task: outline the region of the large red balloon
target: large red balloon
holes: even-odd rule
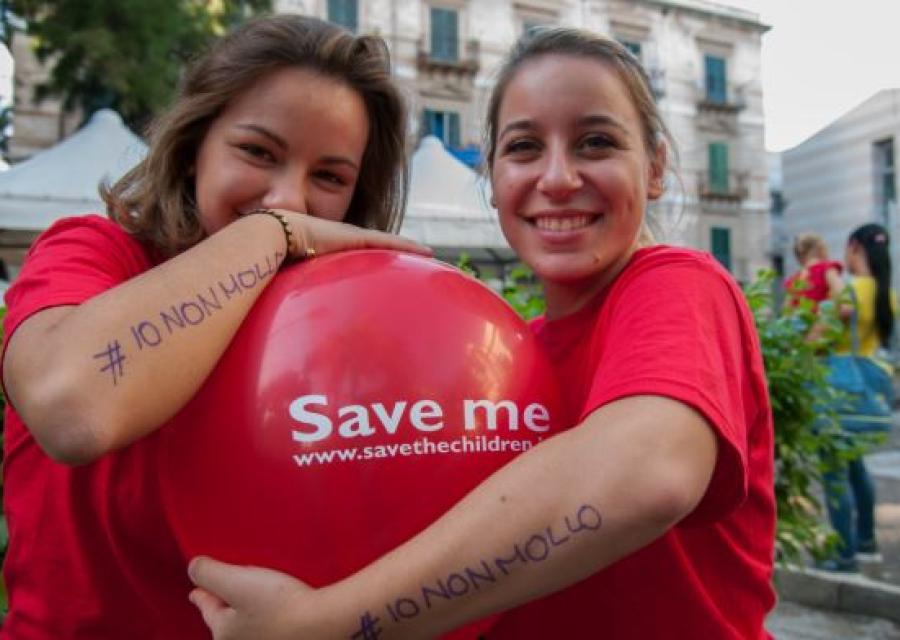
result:
[[[223,357],[198,394],[162,432],[161,483],[171,524],[187,558],[204,553],[229,562],[268,566],[290,573],[317,587],[353,573],[426,527],[492,472],[558,428],[558,397],[548,363],[522,320],[492,291],[459,271],[429,259],[383,250],[366,250],[329,255],[281,270],[257,301]]]

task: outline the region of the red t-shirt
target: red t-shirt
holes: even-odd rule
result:
[[[826,276],[827,270],[834,269],[840,274],[843,268],[840,262],[834,261],[825,261],[816,263],[786,279],[784,285],[785,289],[792,298],[792,303],[796,304],[798,298],[806,298],[818,303],[827,299],[829,292]],[[806,281],[803,289],[794,291],[794,287],[801,278]]]
[[[4,441],[4,506],[9,528],[9,549],[3,569],[9,596],[9,613],[0,632],[2,640],[125,640],[166,640],[211,637],[195,608],[186,600],[191,586],[186,574],[186,563],[166,525],[155,472],[157,439],[154,434],[85,466],[71,467],[53,461],[38,446],[15,411],[7,405]],[[112,222],[99,216],[84,216],[58,221],[33,244],[20,275],[6,294],[5,336],[12,336],[18,326],[35,312],[59,305],[77,305],[151,268],[152,259],[137,241]]]
[[[489,635],[490,640],[554,638],[754,640],[769,637],[762,625],[775,600],[771,582],[774,549],[775,507],[773,483],[773,426],[759,341],[742,293],[729,275],[710,256],[695,251],[661,246],[639,250],[615,282],[589,305],[572,315],[553,321],[538,320],[533,327],[555,362],[575,424],[605,404],[633,395],[659,395],[682,401],[699,411],[718,435],[719,453],[710,486],[695,511],[658,540],[570,588],[508,612]]]

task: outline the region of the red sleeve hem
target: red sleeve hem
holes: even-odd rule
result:
[[[700,413],[715,432],[719,446],[715,467],[707,491],[695,509],[682,521],[681,525],[694,526],[715,521],[725,516],[740,505],[747,498],[748,488],[747,476],[749,467],[737,438],[739,434],[746,430],[735,428],[716,407],[704,391],[668,379],[645,379],[640,384],[630,383],[626,386],[610,386],[579,416],[579,423],[595,410],[614,401],[638,395],[661,396],[684,403]]]

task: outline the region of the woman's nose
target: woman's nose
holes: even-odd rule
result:
[[[307,182],[299,172],[292,172],[273,179],[269,186],[268,190],[262,199],[262,206],[267,208],[282,209],[304,213],[309,213],[309,200],[306,186]]]
[[[538,183],[538,189],[550,197],[555,198],[565,197],[581,187],[583,182],[571,157],[563,150],[549,150],[545,166]]]

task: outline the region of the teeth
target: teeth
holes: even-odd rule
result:
[[[534,221],[537,227],[542,230],[553,231],[569,231],[585,227],[590,224],[592,217],[587,215],[579,215],[575,216],[551,216],[534,218]]]

